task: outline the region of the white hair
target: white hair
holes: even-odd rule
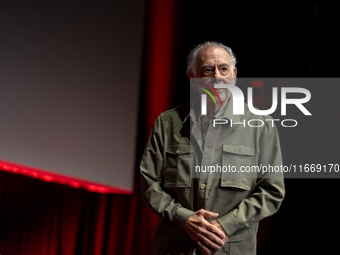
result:
[[[195,75],[196,62],[196,58],[199,51],[203,48],[209,46],[218,46],[226,50],[230,57],[232,66],[231,65],[232,71],[235,66],[237,62],[236,59],[236,57],[231,48],[226,46],[221,43],[213,41],[208,41],[206,42],[205,42],[196,46],[190,53],[187,58],[187,68],[186,73],[189,78],[190,71],[191,73],[192,71]]]

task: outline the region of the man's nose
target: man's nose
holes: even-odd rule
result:
[[[215,78],[215,83],[221,83],[222,79],[222,76],[218,69],[219,68],[215,68],[213,78]]]
[[[221,78],[222,77],[220,73],[218,68],[216,67],[214,71],[214,76],[213,74],[214,78]]]

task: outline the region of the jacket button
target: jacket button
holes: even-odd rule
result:
[[[200,187],[201,190],[205,190],[206,186],[205,184],[201,184]]]
[[[178,155],[180,154],[180,150],[178,148],[176,151],[177,156]]]

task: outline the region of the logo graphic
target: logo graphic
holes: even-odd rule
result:
[[[222,106],[222,102],[220,98],[220,97],[214,88],[207,84],[200,82],[196,82],[199,84],[201,84],[205,86],[211,90],[216,95],[219,100],[219,101]],[[215,99],[211,93],[207,90],[203,88],[199,87],[198,89],[200,89],[204,91],[208,94],[210,95],[210,96],[213,100],[216,106],[216,104],[217,104]]]
[[[286,104],[293,104],[305,115],[313,115],[301,104],[308,102],[311,98],[311,93],[307,89],[294,87],[292,88],[286,87],[288,88],[281,88],[281,115],[286,115]],[[233,113],[236,115],[244,115],[244,97],[243,93],[240,88],[234,85],[226,84],[215,84],[214,87],[219,88],[229,89],[233,96],[234,101],[233,102]],[[276,110],[278,102],[277,98],[278,98],[277,88],[273,86],[273,98],[272,107],[267,110],[260,110],[256,109],[253,105],[252,99],[253,95],[252,90],[254,88],[248,87],[248,106],[251,112],[257,115],[267,115],[271,114]],[[306,96],[303,98],[295,99],[291,99],[287,98],[287,93],[300,93]],[[202,95],[201,106],[206,109],[206,98],[202,97],[207,95]],[[212,97],[211,93],[208,94]]]
[[[293,86],[290,87],[282,85],[278,87],[271,87],[272,91],[271,95],[267,92],[267,98],[271,97],[271,104],[267,104],[265,109],[260,110],[254,107],[253,100],[253,87],[247,87],[247,109],[255,115],[262,116],[269,115],[275,112],[279,105],[281,106],[281,116],[287,116],[287,105],[293,105],[306,116],[311,116],[312,114],[308,111],[304,105],[306,103],[311,99],[311,95],[310,91],[304,88]],[[206,93],[199,93],[201,98],[201,115],[207,115],[208,109],[207,94],[211,97],[212,103],[213,101],[216,107],[219,102],[221,107],[226,99],[222,95],[219,89],[229,90],[228,93],[232,98],[231,106],[233,115],[245,115],[245,98],[242,91],[231,79],[222,83],[214,78],[207,82],[207,78],[202,79],[200,78],[194,78],[189,82],[193,82],[192,87],[205,92]],[[262,119],[251,119],[246,124],[245,119],[241,118],[242,122],[239,122],[232,119],[218,119],[214,118],[212,121],[214,126],[230,123],[230,126],[239,125],[254,127],[259,127],[263,126],[265,122],[271,122],[272,126],[274,125],[274,121],[280,121],[283,127],[294,127],[299,123],[294,119],[282,119],[284,120],[270,118]],[[293,93],[293,97],[289,95]]]

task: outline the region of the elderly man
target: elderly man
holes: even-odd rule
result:
[[[284,183],[282,173],[268,173],[262,176],[255,172],[245,173],[220,171],[217,176],[203,171],[193,176],[192,172],[195,166],[217,165],[222,166],[231,166],[238,170],[242,167],[263,165],[278,166],[282,165],[281,151],[277,131],[273,122],[264,121],[264,126],[252,127],[240,124],[252,119],[269,119],[269,116],[258,116],[251,113],[245,104],[245,115],[233,115],[233,97],[228,89],[215,89],[220,105],[208,96],[206,113],[201,113],[200,96],[191,104],[186,104],[160,114],[155,123],[147,144],[141,163],[141,181],[142,199],[159,217],[158,227],[153,241],[152,254],[235,254],[239,255],[256,254],[256,235],[259,221],[277,211],[284,197]],[[203,82],[195,82],[197,78],[218,83],[236,79],[237,72],[235,55],[230,48],[215,42],[206,42],[194,48],[188,57],[187,74],[191,79],[191,87],[201,95],[207,94],[207,89],[202,88]],[[215,118],[228,120],[228,125],[212,125]],[[233,121],[239,125],[230,125]]]

